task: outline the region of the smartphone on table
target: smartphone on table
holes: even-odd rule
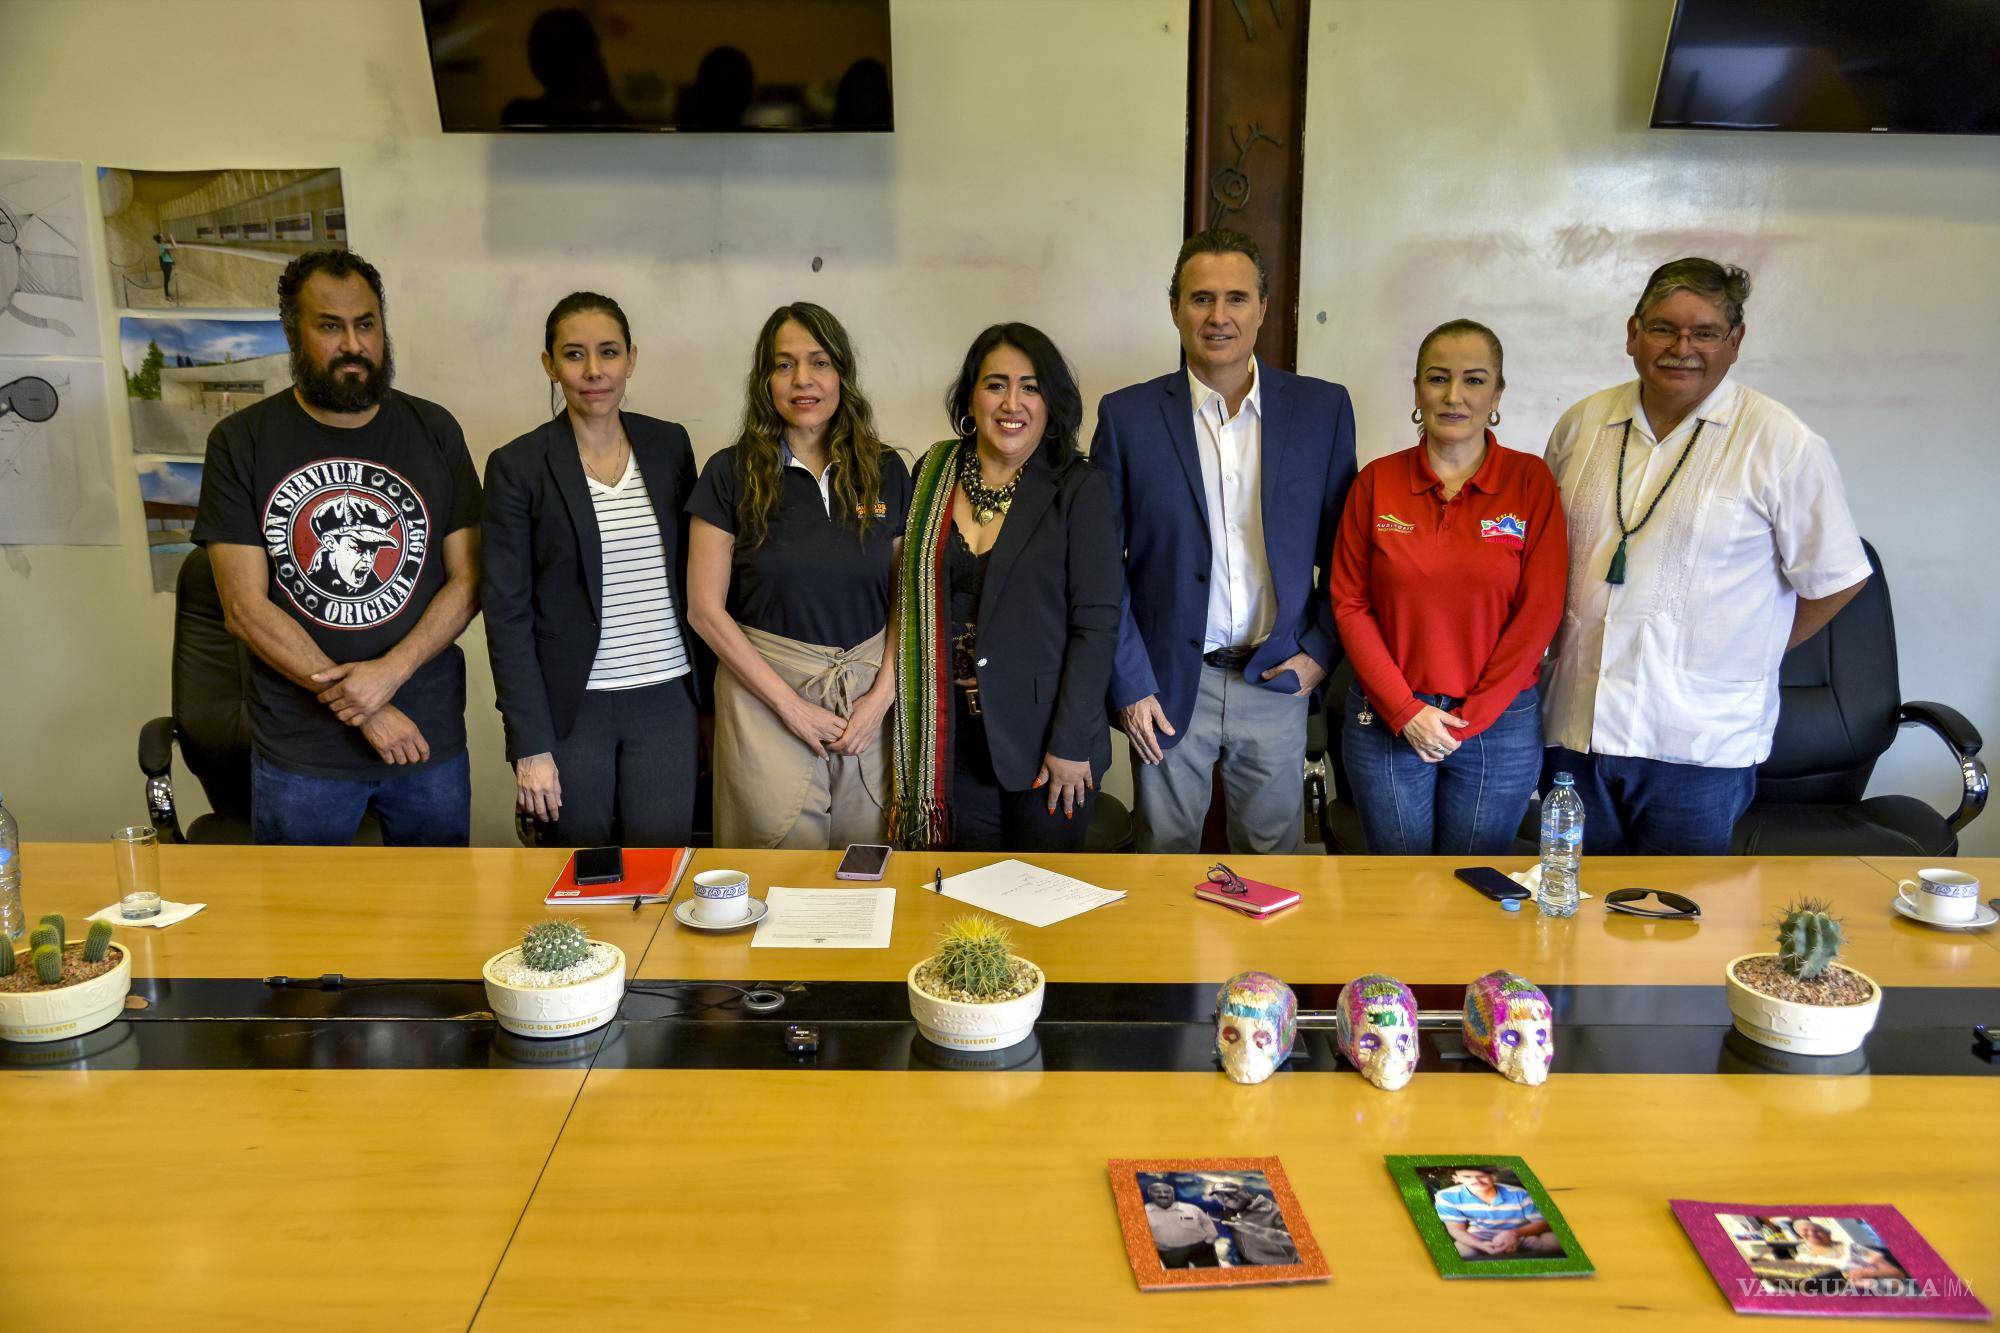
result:
[[[878,881],[884,877],[891,847],[879,844],[849,844],[835,872],[836,878],[846,880]]]
[[[1525,900],[1530,896],[1529,891],[1494,867],[1467,867],[1458,869],[1454,872],[1456,877],[1489,898],[1497,902],[1507,900]]]
[[[622,848],[615,846],[579,849],[575,855],[574,881],[578,886],[620,883],[623,879]]]

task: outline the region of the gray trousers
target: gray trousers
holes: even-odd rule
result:
[[[1220,759],[1225,800],[1228,842],[1233,853],[1282,854],[1295,851],[1300,839],[1303,807],[1303,768],[1309,695],[1294,696],[1264,689],[1244,679],[1241,670],[1203,665],[1195,708],[1187,726],[1157,766],[1133,758],[1137,851],[1144,853],[1196,853],[1212,796],[1212,770]]]

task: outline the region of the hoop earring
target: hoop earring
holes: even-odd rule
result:
[[[563,405],[557,381],[551,379],[550,388],[551,415],[552,419],[562,414]]]
[[[1422,413],[1420,408],[1413,408],[1410,419],[1412,423],[1421,425],[1422,421]]]
[[[1497,409],[1491,412],[1487,423],[1490,427],[1499,425],[1501,421],[1501,416]]]
[[[954,424],[960,439],[971,439],[976,433],[976,426],[969,414],[965,414]]]

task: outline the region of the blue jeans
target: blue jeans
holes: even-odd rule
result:
[[[1530,685],[1483,732],[1462,741],[1458,749],[1439,763],[1428,763],[1372,709],[1358,687],[1350,691],[1345,704],[1341,741],[1344,765],[1357,802],[1369,851],[1379,855],[1492,855],[1510,853],[1540,772],[1542,752],[1538,689]],[[1450,711],[1460,701],[1440,695],[1417,695],[1418,700]]]
[[[373,806],[382,827],[385,846],[466,846],[469,842],[470,804],[469,757],[464,751],[454,758],[406,773],[385,765],[385,776],[377,779],[335,779],[294,774],[271,763],[260,752],[253,752],[251,806],[253,841],[258,844],[301,845],[346,845],[352,842],[368,809]]]
[[[1570,772],[1585,811],[1585,853],[1595,855],[1727,855],[1730,851],[1734,825],[1753,801],[1756,767],[1714,768],[1634,757],[1581,753],[1553,746],[1546,753],[1544,793],[1552,786],[1556,772]]]

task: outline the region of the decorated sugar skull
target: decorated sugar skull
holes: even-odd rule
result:
[[[1371,1084],[1388,1091],[1397,1091],[1408,1083],[1415,1072],[1418,1056],[1416,999],[1410,989],[1395,978],[1382,974],[1367,974],[1352,981],[1341,989],[1335,1011],[1336,1041],[1341,1052]]]
[[[1553,1053],[1553,1011],[1545,994],[1530,981],[1505,970],[1489,973],[1475,980],[1466,991],[1463,1014],[1463,1031],[1466,1048],[1516,1083],[1541,1085],[1549,1074]]]
[[[1223,985],[1217,995],[1217,1047],[1224,1070],[1232,1081],[1252,1085],[1264,1081],[1290,1056],[1296,1032],[1297,1003],[1293,991],[1277,977],[1253,970],[1235,976]]]

